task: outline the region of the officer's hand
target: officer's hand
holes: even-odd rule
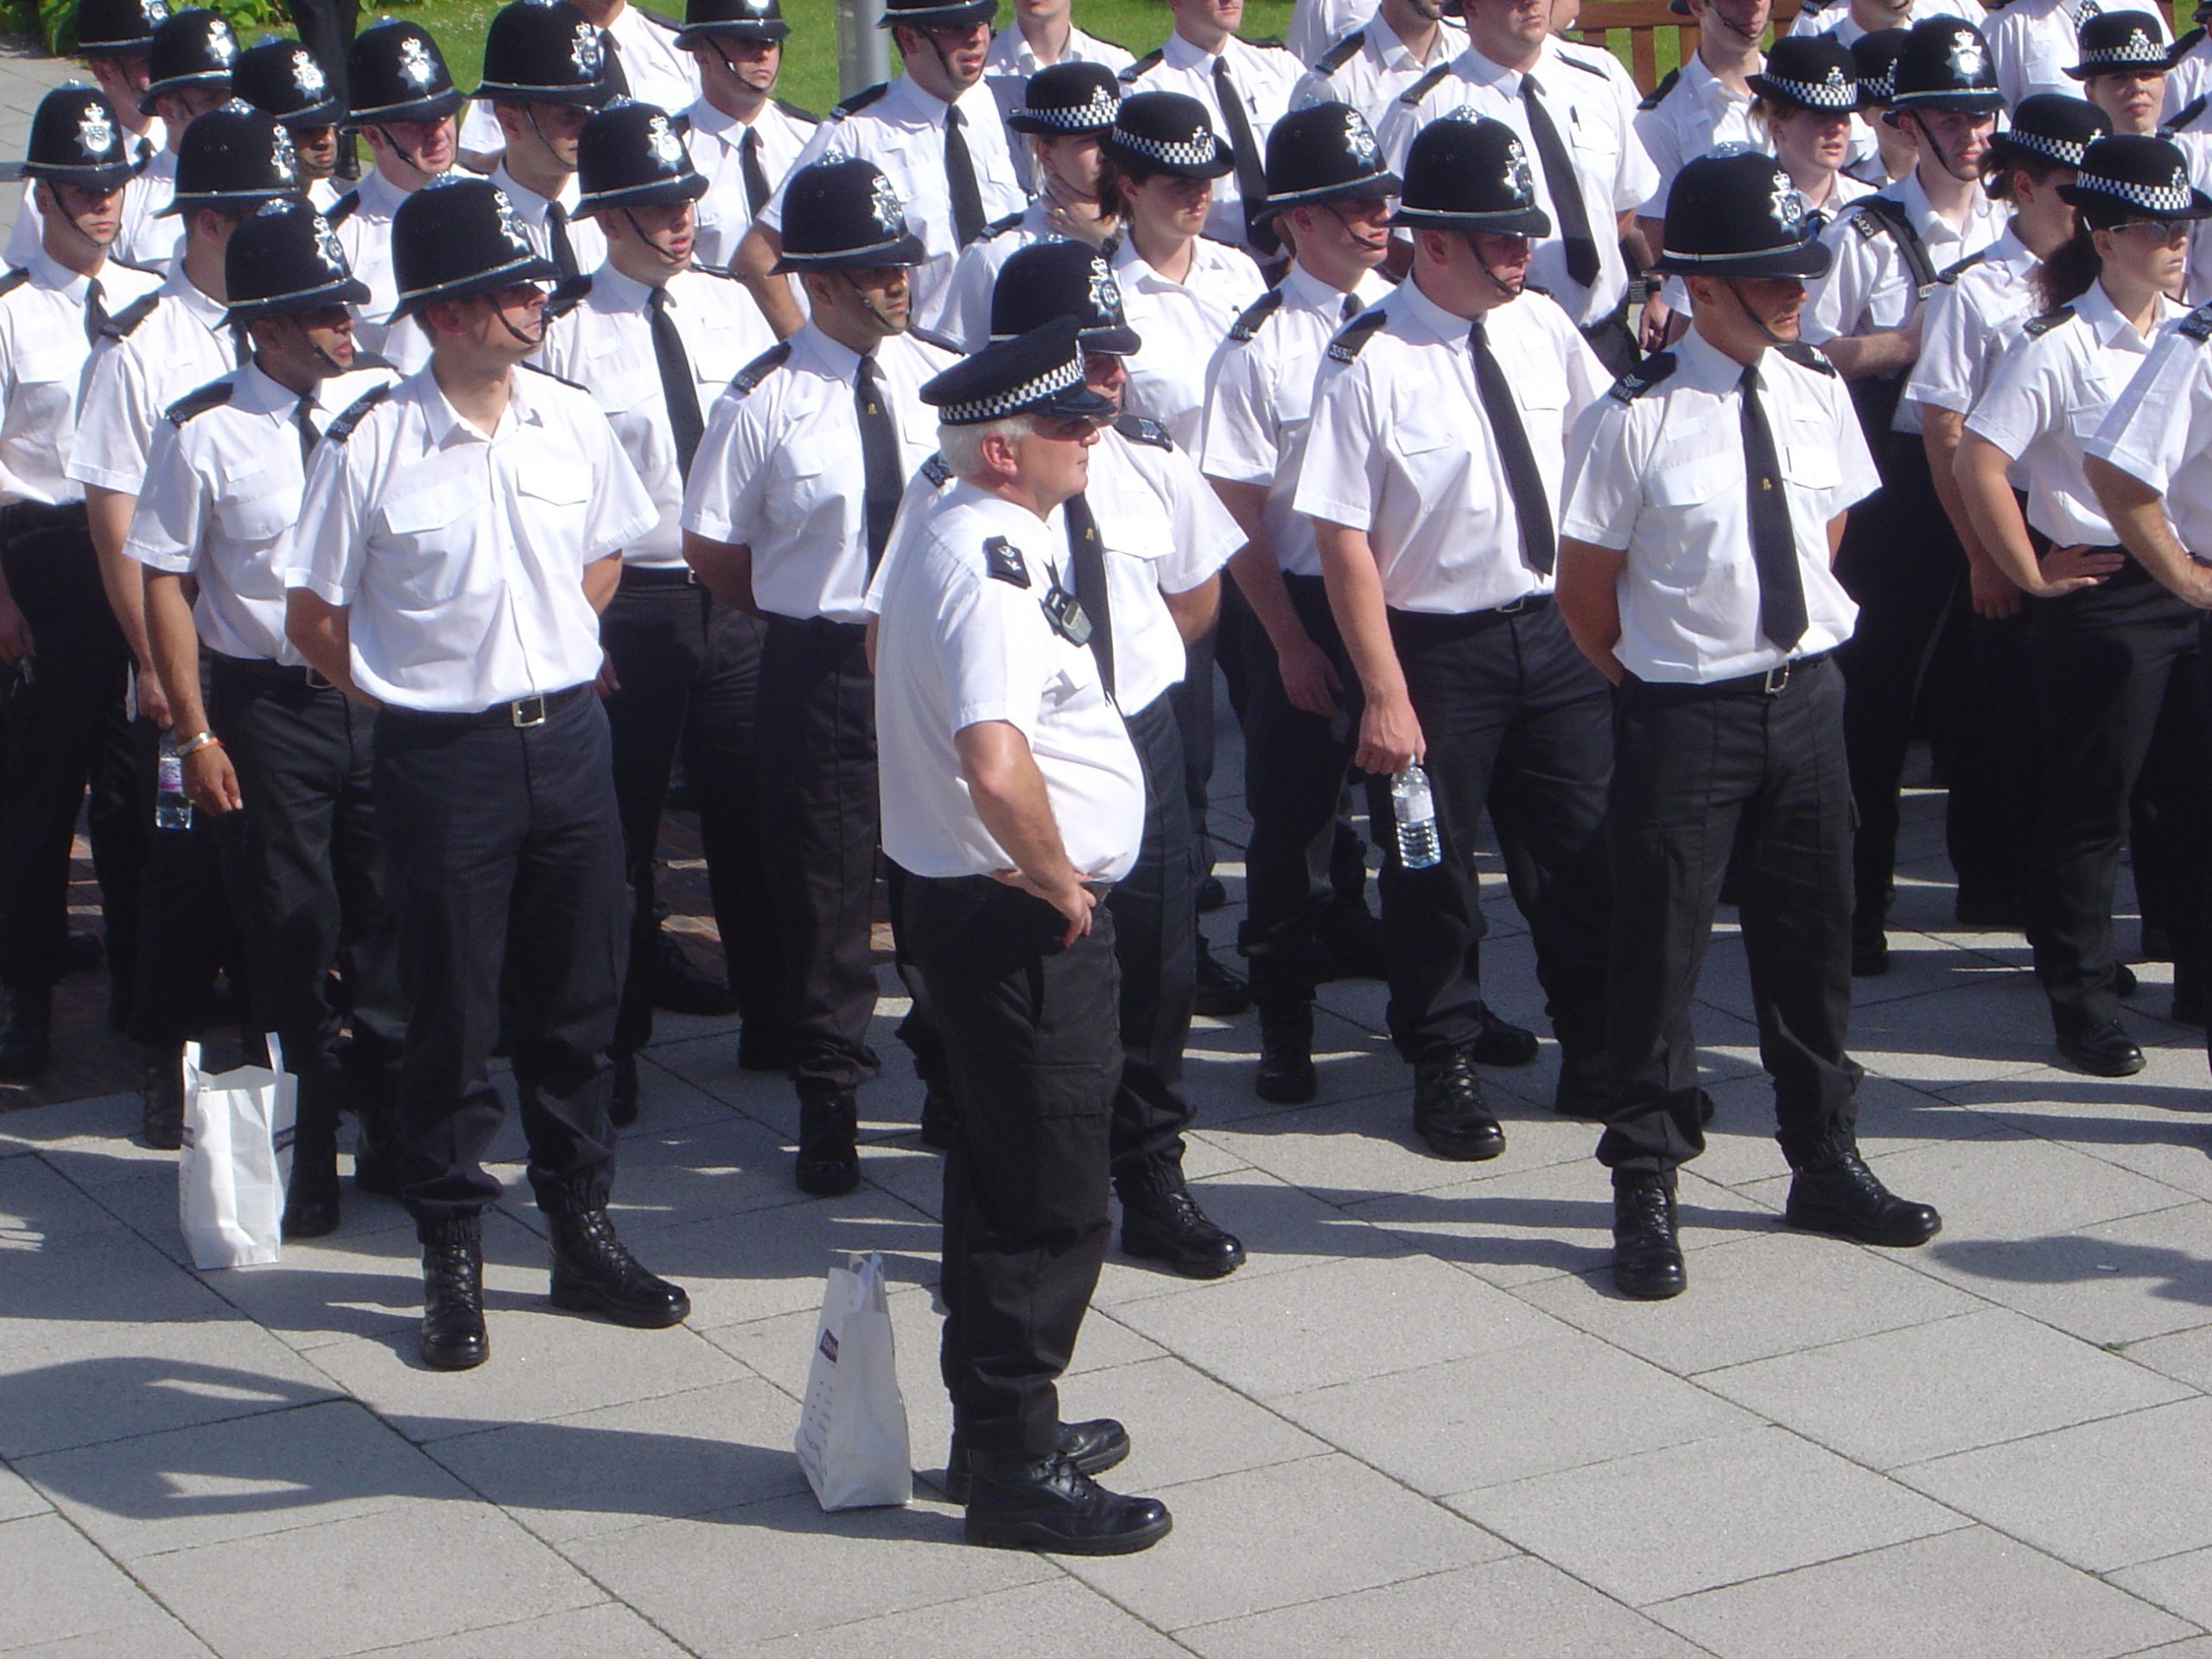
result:
[[[620,690],[620,683],[610,657],[603,653],[601,667],[594,683],[594,690],[600,697],[604,698]]]
[[[1970,587],[1974,613],[1990,620],[2004,620],[2018,615],[2024,606],[2024,594],[1993,563],[1978,562],[1970,565]]]
[[[1103,216],[1099,202],[1077,197],[1059,180],[1048,175],[1044,181],[1043,198],[1048,227],[1058,234],[1096,246],[1101,246],[1115,226]]]
[[[136,708],[138,715],[165,729],[173,723],[168,703],[156,675],[149,670],[141,669],[133,675]]]
[[[1648,353],[1655,353],[1665,347],[1669,330],[1674,314],[1661,294],[1655,291],[1646,301],[1641,313],[1639,343],[1642,350]]]
[[[35,644],[28,620],[10,595],[0,592],[0,665],[12,667],[24,658],[34,654]]]
[[[1390,778],[1425,754],[1425,740],[1408,696],[1402,690],[1388,698],[1370,700],[1362,718],[1355,764],[1362,772]]]
[[[2126,555],[2116,550],[2075,545],[2053,548],[2039,563],[2043,596],[2057,597],[2101,583],[2116,573],[2124,565]]]
[[[1049,889],[1035,882],[1025,873],[1016,868],[995,872],[995,879],[1049,902],[1069,922],[1062,940],[1064,947],[1090,931],[1092,912],[1097,902],[1096,896],[1084,885],[1079,875],[1071,870],[1063,886]]]
[[[224,749],[212,743],[183,758],[183,780],[186,794],[195,807],[219,814],[238,810],[243,804],[236,773]]]
[[[1278,652],[1279,675],[1290,703],[1300,710],[1325,718],[1333,716],[1338,710],[1334,695],[1342,692],[1342,683],[1325,652],[1310,639],[1304,639],[1287,652]]]

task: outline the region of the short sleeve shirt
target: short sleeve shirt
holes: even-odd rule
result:
[[[1290,107],[1295,111],[1322,102],[1341,102],[1358,110],[1372,127],[1379,126],[1392,104],[1431,67],[1449,60],[1467,47],[1465,28],[1447,23],[1441,25],[1427,57],[1418,57],[1379,16],[1328,48],[1294,87]]]
[[[744,181],[741,149],[748,133],[759,133],[757,148],[762,171],[772,193],[780,186],[821,123],[773,99],[766,101],[752,124],[740,123],[701,98],[690,106],[685,141],[694,166],[709,186],[696,205],[698,232],[695,258],[720,266],[729,266],[753,219]]]
[[[1129,378],[1122,397],[1123,409],[1160,421],[1181,448],[1196,448],[1200,438],[1208,365],[1240,314],[1266,290],[1265,281],[1251,258],[1239,248],[1202,237],[1193,243],[1192,265],[1179,282],[1160,274],[1137,253],[1133,239],[1125,241],[1112,260],[1128,322],[1143,341],[1140,350],[1125,359]]]
[[[1668,192],[1682,166],[1723,143],[1745,144],[1761,149],[1771,149],[1765,131],[1751,118],[1752,95],[1735,92],[1712,73],[1701,58],[1693,52],[1663,94],[1639,107],[1634,127],[1658,175],[1658,185],[1639,211],[1646,217],[1663,219]]]
[[[2201,308],[2160,333],[2141,368],[2111,405],[2096,434],[2084,444],[2084,454],[2101,459],[2163,493],[2165,512],[2182,544],[2201,563],[2212,563],[2212,313]]]
[[[2042,308],[2030,277],[2038,262],[2009,228],[1966,267],[1947,274],[1928,297],[1920,354],[1910,373],[1903,396],[1924,405],[1964,414],[1974,407],[1999,362],[2018,336],[2019,325]]]
[[[393,218],[407,195],[371,167],[351,193],[354,207],[333,226],[353,276],[370,289],[370,300],[356,309],[356,343],[383,356],[404,372],[411,372],[429,362],[429,341],[419,323],[410,319],[394,325],[388,321],[398,303],[397,276],[392,259],[391,231]]]
[[[76,439],[81,395],[94,346],[87,334],[88,278],[56,264],[41,251],[34,251],[29,264],[0,280],[0,505],[29,502],[51,505],[80,501],[84,488],[67,471]],[[99,271],[104,308],[111,315],[155,290],[160,279],[110,260]]]
[[[68,475],[79,483],[136,495],[143,482],[156,429],[168,407],[188,393],[225,374],[237,364],[235,346],[223,322],[226,308],[200,291],[179,269],[162,283],[156,306],[129,334],[104,341],[91,360]]]

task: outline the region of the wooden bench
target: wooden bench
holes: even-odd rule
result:
[[[1648,94],[1662,78],[1660,41],[1662,34],[1676,36],[1679,50],[1669,61],[1669,67],[1685,60],[1696,50],[1699,31],[1694,21],[1670,10],[1669,0],[1584,0],[1573,33],[1587,43],[1614,48],[1613,35],[1624,33],[1628,36],[1630,68],[1638,86]],[[1801,0],[1777,0],[1772,10],[1772,31],[1778,35],[1800,10]]]

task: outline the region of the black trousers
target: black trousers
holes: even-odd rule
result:
[[[2037,970],[2062,1029],[2082,1030],[2119,1016],[2111,905],[2133,795],[2141,785],[2159,829],[2138,842],[2139,888],[2155,896],[2188,894],[2161,905],[2180,972],[2196,973],[2203,861],[2212,811],[2199,614],[2130,562],[2108,582],[2053,601],[2031,601],[2031,647],[2045,758],[2043,808],[2035,835],[2029,932]]]
[[[1056,1446],[1059,1419],[1056,1382],[1069,1362],[1101,1268],[1109,1233],[1109,1118],[1122,1061],[1112,906],[1098,906],[1089,933],[1062,947],[1063,918],[1046,903],[983,876],[944,880],[908,876],[902,883],[900,925],[946,1044],[960,1105],[957,1138],[946,1158],[941,1294],[946,1310],[939,1359],[958,1430],[975,1448],[1041,1454]]]
[[[214,982],[226,968],[243,966],[240,943],[228,900],[224,873],[231,843],[245,832],[245,823],[196,809],[187,829],[154,827],[162,728],[148,719],[133,720],[130,731],[137,822],[147,827],[139,874],[137,944],[128,1031],[132,1039],[154,1049],[175,1049],[214,1020]],[[251,1004],[251,977],[242,970],[232,981]],[[260,1010],[249,1007],[245,1027],[251,1035]]]
[[[297,1076],[301,1138],[310,1144],[334,1134],[341,1109],[381,1125],[391,1120],[408,1015],[398,982],[398,927],[372,796],[373,715],[327,684],[310,686],[302,670],[217,658],[210,669],[210,715],[238,777],[244,821],[224,839],[225,877],[244,947],[256,1018],[282,1039],[285,1068]]]
[[[792,1075],[803,1098],[850,1091],[874,1075],[878,1062],[866,1041],[877,997],[869,929],[880,824],[873,677],[867,666],[862,626],[807,620],[770,617],[762,652],[758,703],[758,761],[761,834],[778,866],[770,887],[793,1056]]]
[[[2022,713],[2036,707],[2030,648],[2031,618],[2024,613],[2002,620],[1970,614],[1964,619],[1968,683],[1964,691],[1960,739],[1950,752],[1946,840],[1963,901],[2021,904],[2028,893],[2033,829],[2040,812],[2043,762],[2039,725]]]
[[[1599,1160],[1617,1171],[1664,1172],[1699,1154],[1704,1144],[1691,1008],[1731,849],[1740,842],[1741,918],[1763,1063],[1775,1082],[1780,1143],[1793,1167],[1820,1162],[1854,1145],[1857,1067],[1844,1050],[1851,998],[1852,794],[1843,741],[1844,681],[1831,657],[1796,664],[1784,689],[1770,696],[1755,683],[1704,687],[1624,681],[1617,710],[1611,840],[1613,893],[1607,1034],[1614,1109],[1598,1147]]]
[[[658,895],[658,840],[672,765],[679,752],[696,800],[709,891],[732,987],[747,1025],[776,1026],[783,985],[770,949],[769,875],[759,818],[755,715],[764,625],[715,600],[684,573],[626,569],[601,621],[601,638],[620,687],[606,700],[632,912],[630,951],[613,1046],[617,1056],[635,1053],[652,1038],[654,955],[664,911]]]
[[[128,728],[124,695],[130,654],[105,599],[81,507],[43,512],[14,511],[0,553],[8,585],[33,634],[35,655],[9,677],[4,701],[4,772],[0,772],[0,981],[29,989],[50,988],[63,973],[72,840],[89,783],[114,766]],[[111,784],[95,791],[89,824],[95,873],[100,887],[118,1008],[126,1010],[136,940],[137,890],[143,838],[135,820],[135,791]]]
[[[375,721],[373,788],[399,908],[401,981],[410,1007],[401,1071],[399,1108],[403,1198],[421,1224],[476,1212],[499,1196],[500,1185],[480,1166],[503,1114],[487,1066],[500,1031],[502,969],[512,992],[509,1034],[532,1187],[542,1207],[584,1208],[604,1203],[614,1173],[615,1137],[606,1116],[610,1080],[601,1056],[611,1041],[628,936],[627,893],[606,715],[598,699],[586,690],[550,698],[544,723],[526,729],[385,709]]]
[[[1215,861],[1209,827],[1211,783],[1215,763],[1217,710],[1215,681],[1219,645],[1226,618],[1198,639],[1186,644],[1185,675],[1166,695],[1178,726],[1183,767],[1181,787],[1192,830],[1192,852],[1196,878],[1211,874]]]
[[[1609,892],[1604,830],[1611,754],[1611,696],[1606,683],[1580,652],[1548,598],[1511,612],[1449,615],[1390,612],[1392,639],[1427,747],[1425,765],[1434,798],[1443,852],[1438,865],[1421,871],[1402,867],[1393,828],[1381,836],[1386,852],[1380,886],[1390,982],[1388,1023],[1402,1057],[1417,1062],[1471,1045],[1483,1028],[1478,946],[1485,931],[1473,860],[1481,815],[1487,807],[1503,836],[1514,836],[1543,873],[1530,923],[1546,1002],[1570,1066],[1594,1053],[1603,1026]],[[1395,827],[1389,778],[1369,780],[1370,823]]]
[[[1128,1178],[1156,1161],[1179,1165],[1193,1109],[1175,1086],[1181,1077],[1196,989],[1196,878],[1179,730],[1167,694],[1127,717],[1127,726],[1144,775],[1147,807],[1137,862],[1109,894],[1120,977],[1119,1009],[1124,1063],[1112,1110],[1111,1158],[1115,1175]]]

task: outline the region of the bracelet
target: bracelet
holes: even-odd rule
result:
[[[203,731],[176,747],[176,752],[181,758],[188,757],[206,748],[212,747],[220,748],[224,747],[220,739],[210,731]]]

